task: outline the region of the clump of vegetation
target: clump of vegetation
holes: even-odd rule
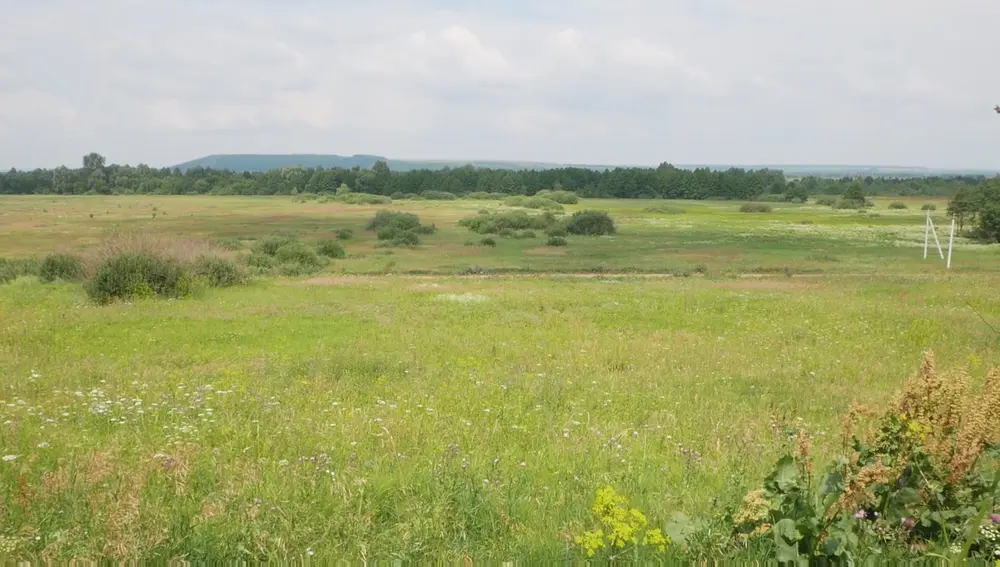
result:
[[[510,228],[504,228],[498,232],[498,236],[506,238],[514,238],[517,232]]]
[[[51,254],[44,259],[39,267],[38,272],[39,277],[42,282],[47,283],[53,282],[57,280],[68,281],[79,281],[85,278],[85,269],[83,261],[75,255],[58,253],[60,254]]]
[[[480,240],[480,245],[485,246],[492,247],[496,247],[497,243],[495,239],[491,237],[486,237]]]
[[[6,259],[0,258],[0,284],[8,283],[22,276],[38,276],[40,266],[37,260],[29,259]]]
[[[423,198],[427,200],[444,201],[456,200],[458,197],[454,193],[443,191],[439,191],[431,190],[429,191],[423,191],[421,194]]]
[[[564,211],[563,205],[547,198],[537,196],[529,197],[519,195],[507,197],[504,202],[506,206],[519,207],[534,209],[538,209],[550,211]]]
[[[207,255],[199,258],[193,263],[193,271],[196,276],[202,279],[211,287],[227,287],[244,284],[248,279],[247,274],[231,259]]]
[[[627,498],[618,494],[613,487],[607,486],[597,490],[594,503],[591,509],[593,520],[597,525],[595,529],[586,531],[574,537],[574,541],[588,557],[593,557],[599,553],[609,559],[616,557],[636,557],[640,552],[639,547],[644,547],[653,552],[663,553],[672,540],[662,532],[660,528],[649,528],[648,518],[638,509],[630,506]]]
[[[316,251],[300,241],[292,241],[283,245],[276,250],[274,256],[280,264],[297,264],[305,267],[318,268],[322,265],[319,256]]]
[[[656,205],[644,209],[644,212],[662,214],[685,214],[686,210],[682,208],[670,205]]]
[[[316,250],[319,255],[329,258],[341,259],[346,257],[346,252],[342,245],[336,241],[331,239],[324,239],[317,242],[316,246]]]
[[[336,236],[338,240],[346,241],[352,239],[354,234],[352,229],[346,228],[345,229],[341,229],[336,232]]]
[[[294,238],[286,236],[273,236],[259,242],[254,248],[247,260],[247,264],[260,270],[270,270],[276,268],[284,275],[296,275],[316,272],[325,264],[315,250]]]
[[[773,206],[763,203],[746,203],[739,208],[740,212],[747,213],[769,213],[773,212]]]
[[[937,209],[936,205],[932,203],[926,203],[922,205],[921,210],[924,211],[936,211]]]
[[[964,231],[966,222],[973,226],[970,233],[972,237],[992,242],[1000,242],[1000,178],[991,178],[984,183],[971,189],[963,188],[959,189],[949,203],[947,209],[948,215],[952,217],[957,221],[960,231]]]
[[[559,220],[550,211],[540,215],[531,215],[524,211],[510,211],[499,213],[481,212],[478,216],[464,218],[459,221],[459,225],[468,228],[473,232],[480,234],[498,234],[504,230],[544,230],[558,224]]]
[[[895,201],[890,204],[888,208],[890,209],[899,210],[904,210],[908,208],[906,204],[900,201]]]
[[[386,196],[364,193],[356,193],[352,192],[343,194],[337,196],[335,200],[352,205],[366,205],[389,204],[393,201],[391,198]]]
[[[564,237],[558,236],[551,236],[547,241],[548,246],[556,247],[560,247],[565,246],[569,243],[567,241]]]
[[[216,244],[220,247],[227,250],[233,251],[237,251],[243,249],[243,242],[239,238],[233,237],[229,237],[227,238],[223,238],[216,240]]]
[[[568,220],[565,227],[568,233],[578,235],[585,235],[594,236],[615,234],[616,228],[614,221],[607,211],[584,210],[574,213]]]
[[[837,199],[830,197],[821,197],[816,199],[815,200],[815,204],[822,206],[826,206],[833,207],[837,203]]]
[[[377,246],[381,248],[415,246],[420,243],[419,235],[432,234],[437,230],[434,225],[422,225],[419,218],[416,214],[395,211],[381,210],[368,222],[367,229],[375,232],[380,242]]]
[[[854,406],[843,420],[843,438],[850,455],[833,460],[821,475],[814,472],[809,432],[801,428],[790,432],[796,440],[796,450],[782,457],[761,487],[748,493],[733,517],[734,535],[746,545],[755,540],[773,541],[777,561],[852,561],[863,547],[920,550],[942,543],[959,542],[950,553],[995,559],[1000,548],[995,519],[991,517],[1000,480],[1000,431],[993,416],[1000,415],[1000,368],[992,370],[980,391],[974,391],[965,372],[943,377],[936,371],[933,354],[928,352],[916,378],[905,384],[902,392],[866,431],[858,432],[861,418],[876,414],[864,406]]]
[[[568,232],[564,226],[560,225],[556,225],[549,228],[545,230],[545,234],[550,237],[566,237],[568,234]]]
[[[536,238],[536,232],[529,230],[524,230],[516,233],[515,238],[520,239],[532,239]]]
[[[575,192],[563,190],[553,190],[545,189],[536,193],[535,197],[545,198],[560,204],[577,204],[579,201],[579,197]]]
[[[116,300],[128,300],[146,298],[157,296],[165,298],[181,298],[193,292],[193,281],[183,266],[174,260],[158,256],[145,252],[127,252],[111,258],[99,266],[95,275],[85,284],[85,290],[91,299],[100,304],[106,304]]]

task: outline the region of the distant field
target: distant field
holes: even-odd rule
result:
[[[567,206],[567,212],[587,208],[609,210],[619,225],[619,234],[606,238],[571,238],[568,247],[556,249],[545,246],[544,238],[524,240],[499,239],[497,248],[464,246],[464,242],[481,238],[456,224],[481,209],[501,210],[501,203],[481,201],[397,202],[387,206],[357,206],[334,203],[297,202],[288,197],[133,197],[6,197],[0,200],[0,257],[43,255],[57,249],[78,250],[93,244],[114,227],[217,238],[259,238],[278,231],[298,233],[303,240],[331,237],[338,228],[352,228],[357,238],[345,244],[350,258],[337,262],[332,271],[343,273],[411,272],[460,273],[473,267],[501,270],[580,272],[607,271],[678,272],[702,268],[721,273],[783,272],[820,273],[943,273],[942,262],[922,260],[924,202],[936,202],[935,218],[943,239],[947,232],[944,200],[907,199],[909,210],[888,210],[889,199],[877,200],[877,208],[862,214],[813,205],[774,204],[773,214],[738,213],[741,203],[626,200],[585,200],[579,205]],[[374,234],[364,231],[365,222],[381,207],[417,213],[425,223],[435,223],[440,230],[417,249],[376,250]],[[997,271],[1000,249],[957,239],[954,272]],[[666,205],[683,209],[685,214],[662,214],[646,210]]]
[[[391,204],[439,227],[418,249],[379,250],[363,225],[378,207],[294,202],[291,198],[138,197],[0,198],[0,257],[23,257],[88,247],[115,225],[180,235],[251,239],[289,230],[308,242],[353,227],[347,259],[337,260],[323,274],[267,279],[189,299],[94,306],[76,284],[41,284],[24,277],[0,288],[0,493],[0,555],[30,559],[300,559],[492,561],[578,561],[584,558],[571,536],[586,529],[595,489],[612,484],[658,525],[678,512],[710,519],[712,537],[689,550],[672,546],[667,556],[687,560],[698,554],[758,560],[754,550],[724,545],[725,513],[762,479],[789,442],[785,426],[806,426],[815,433],[815,453],[831,457],[839,446],[838,419],[854,399],[879,408],[917,370],[923,351],[934,348],[940,368],[966,367],[978,381],[986,368],[1000,363],[1000,341],[983,321],[1000,321],[1000,249],[958,240],[951,273],[939,259],[922,260],[924,199],[899,212],[879,200],[875,217],[821,207],[777,204],[772,214],[739,213],[740,202],[587,201],[567,209],[608,209],[620,225],[615,237],[570,237],[566,249],[545,247],[544,240],[501,240],[495,249],[463,245],[472,235],[455,222],[499,203],[464,201]],[[536,273],[457,277],[471,267]],[[666,205],[683,208],[684,214],[645,212]],[[626,271],[698,276],[646,277]],[[934,215],[944,234],[943,201]]]

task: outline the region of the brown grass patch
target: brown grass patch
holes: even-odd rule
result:
[[[755,290],[774,291],[789,290],[818,289],[827,287],[819,283],[800,280],[792,278],[785,278],[781,279],[775,278],[756,277],[730,281],[716,281],[706,282],[710,287],[740,290]]]
[[[87,275],[93,275],[103,263],[124,253],[146,253],[173,260],[183,264],[189,264],[201,257],[231,257],[234,253],[219,246],[207,238],[174,236],[139,230],[124,230],[122,231],[113,231],[96,246],[88,249],[83,256],[84,263]]]

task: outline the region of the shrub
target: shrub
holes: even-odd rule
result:
[[[356,205],[390,204],[393,200],[386,196],[363,193],[345,193],[337,197],[337,200],[346,204]]]
[[[560,247],[567,245],[567,241],[564,237],[558,236],[551,236],[547,241],[547,246]]]
[[[247,280],[247,276],[232,260],[216,256],[203,256],[196,260],[193,266],[195,274],[205,280],[206,283],[212,287],[228,287],[245,283]]]
[[[116,300],[125,300],[157,296],[168,298],[176,298],[188,295],[192,290],[192,279],[178,262],[144,252],[126,252],[108,260],[101,265],[94,276],[85,286],[85,291],[92,300],[100,304],[106,304]]]
[[[937,209],[936,205],[932,203],[926,203],[922,205],[921,210],[924,211],[936,211]]]
[[[420,244],[420,239],[417,233],[411,230],[383,229],[384,230],[392,230],[391,236],[387,233],[379,232],[379,236],[380,242],[375,246],[378,248],[401,247],[406,247],[415,246]]]
[[[543,190],[536,193],[536,197],[546,198],[560,204],[577,204],[579,201],[579,196],[575,193],[571,191],[561,190]]]
[[[220,247],[227,250],[234,251],[241,250],[243,247],[243,242],[238,238],[234,237],[230,237],[217,240],[216,244]]]
[[[739,208],[740,212],[747,213],[769,213],[773,212],[772,206],[764,203],[746,203]]]
[[[341,229],[337,231],[336,236],[338,240],[350,240],[353,236],[353,229]]]
[[[552,237],[564,237],[568,235],[566,228],[562,226],[553,226],[545,231],[546,235]]]
[[[815,204],[823,206],[828,206],[833,207],[837,202],[836,198],[828,197],[821,197],[816,199],[815,200]]]
[[[392,193],[391,198],[393,200],[404,200],[408,198],[407,195],[402,192],[399,191]]]
[[[494,247],[498,244],[497,243],[495,239],[491,237],[487,237],[480,240],[480,244],[484,246]]]
[[[507,238],[513,238],[516,234],[514,230],[510,228],[503,228],[505,229],[500,230],[498,234],[499,236]]]
[[[522,239],[532,239],[536,238],[536,233],[530,230],[525,230],[517,233],[515,238]]]
[[[596,236],[614,234],[616,230],[615,224],[611,216],[606,211],[601,211],[586,210],[574,213],[570,218],[566,226],[566,231],[571,234]]]
[[[502,200],[508,196],[502,193],[492,192],[476,191],[467,194],[463,196],[464,199],[473,200]]]
[[[908,208],[906,204],[900,201],[894,201],[896,202],[892,202],[889,206],[890,209],[899,210],[903,210]]]
[[[346,253],[343,247],[337,241],[330,239],[324,239],[317,242],[316,249],[318,255],[330,258],[336,258],[338,259],[346,257]]]
[[[297,242],[294,238],[285,236],[272,236],[261,241],[255,246],[254,251],[262,253],[271,256],[275,256],[278,249],[290,243]]]
[[[658,205],[656,206],[648,207],[643,210],[646,212],[652,213],[667,214],[685,214],[687,211],[679,207],[668,205]]]
[[[453,193],[448,192],[444,191],[430,191],[423,191],[421,194],[425,200],[436,200],[440,201],[445,200],[456,200],[458,197]]]
[[[514,230],[523,230],[530,229],[543,230],[559,222],[551,212],[547,212],[541,215],[531,215],[524,211],[508,211],[501,213],[492,214],[487,211],[485,213],[481,212],[478,216],[465,218],[459,221],[459,225],[479,234],[496,234],[505,229]]]
[[[421,226],[419,217],[415,214],[395,211],[383,210],[379,210],[376,214],[369,222],[367,226],[367,230],[378,232],[381,228],[392,227],[402,230],[411,230]]]
[[[275,267],[278,263],[274,256],[267,254],[260,250],[254,250],[247,259],[247,264],[250,266],[267,270]]]
[[[39,268],[39,277],[42,282],[49,283],[57,280],[72,281],[78,281],[83,279],[85,270],[83,262],[79,257],[68,254],[53,254],[46,257],[41,264]]]
[[[548,198],[535,196],[533,197],[517,196],[507,197],[504,202],[506,206],[536,209],[540,209],[552,211],[563,211],[564,207],[560,204]]]
[[[476,245],[476,241],[471,239],[469,239],[464,242],[464,246],[470,247]]]
[[[0,258],[0,284],[8,283],[22,276],[34,276],[39,274],[39,265],[37,261],[33,260],[19,259],[13,260]]]
[[[298,241],[294,241],[286,244],[276,250],[275,257],[280,264],[296,263],[305,266],[319,267],[321,263],[317,254],[313,249]]]

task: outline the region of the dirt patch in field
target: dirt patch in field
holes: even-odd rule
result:
[[[566,249],[558,247],[541,247],[539,248],[529,249],[524,252],[527,254],[535,255],[552,256],[561,256],[566,255]]]

